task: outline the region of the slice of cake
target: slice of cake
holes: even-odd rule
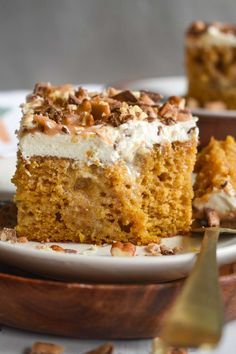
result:
[[[188,82],[188,97],[196,99],[200,106],[210,107],[212,103],[217,103],[217,107],[232,109],[236,109],[236,25],[232,25],[220,23],[206,23],[199,21],[192,24],[187,31],[185,44],[186,50],[186,67]]]
[[[236,217],[236,168],[235,170],[236,162],[236,143],[233,137],[228,136],[225,141],[218,141],[212,138],[208,146],[201,151],[197,159],[196,168],[196,180],[194,187],[195,196],[193,202],[194,211],[196,219],[205,219],[205,213],[208,209],[213,210],[217,213],[221,221],[233,219]]]
[[[177,97],[172,97],[164,104],[160,104],[160,95],[148,92],[117,91],[113,88],[101,93],[89,93],[82,88],[76,89],[69,85],[57,87],[49,84],[37,84],[32,94],[28,96],[27,101],[22,107],[23,115],[19,132],[19,145],[17,169],[13,181],[17,189],[15,199],[18,209],[18,219],[17,232],[31,240],[71,241],[75,242],[98,243],[118,241],[145,244],[158,241],[158,237],[169,236],[189,232],[192,217],[191,202],[193,195],[191,175],[195,161],[198,132],[195,118],[185,109],[183,100]]]

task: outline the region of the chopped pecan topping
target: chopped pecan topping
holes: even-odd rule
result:
[[[29,354],[62,354],[64,351],[64,347],[56,344],[51,343],[35,342],[32,346],[30,352],[29,350]]]
[[[157,93],[142,90],[136,93],[126,89],[122,91],[111,88],[101,93],[96,93],[90,94],[85,90],[81,88],[74,90],[72,86],[68,85],[60,86],[51,86],[49,83],[36,85],[33,94],[28,97],[28,103],[22,106],[24,115],[21,131],[22,134],[31,131],[33,133],[38,130],[50,135],[59,133],[72,134],[80,134],[84,127],[90,127],[94,125],[110,125],[117,127],[132,119],[139,120],[144,120],[151,122],[158,118],[166,125],[174,124],[179,121],[187,120],[191,115],[184,107],[183,99],[178,97],[172,97],[163,105],[159,104],[161,96]]]
[[[33,91],[34,94],[40,96],[46,96],[51,90],[51,85],[48,83],[36,83]]]
[[[179,96],[170,96],[168,100],[168,102],[172,105],[179,107],[180,109],[184,109],[185,105],[185,99],[183,97]]]
[[[162,97],[159,93],[143,90],[140,91],[140,96],[142,100],[143,95],[148,96],[149,100],[150,98],[154,104],[159,104],[159,103],[162,98]]]
[[[102,120],[110,114],[110,108],[108,103],[107,102],[99,101],[93,101],[91,102],[92,108],[92,114],[93,116],[95,121],[100,121]]]
[[[136,248],[133,244],[129,242],[129,243],[116,242],[112,244],[111,250],[111,254],[112,256],[125,257],[131,257],[135,256]]]
[[[70,94],[68,99],[68,103],[70,104],[79,105],[82,103],[81,98],[78,98],[74,95]]]
[[[87,90],[86,90],[81,87],[76,91],[75,90],[75,94],[76,98],[80,101],[81,104],[83,100],[87,98],[88,98],[88,94]]]
[[[121,92],[111,97],[114,99],[122,102],[137,103],[138,103],[138,99],[136,97],[131,91],[127,90],[123,91],[121,91]]]
[[[53,120],[45,116],[35,115],[34,117],[34,121],[38,123],[42,128],[45,133],[49,135],[54,135],[55,133],[59,132],[60,128],[57,123]]]
[[[236,35],[236,25],[232,24],[217,22],[208,23],[201,21],[194,21],[190,26],[187,31],[187,35],[194,36],[200,36],[206,32],[207,32],[208,28],[210,27],[214,27],[218,29],[223,33],[230,33]]]

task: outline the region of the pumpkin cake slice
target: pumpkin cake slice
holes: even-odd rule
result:
[[[153,242],[158,242],[159,238],[189,232],[192,218],[191,202],[193,195],[191,175],[195,161],[198,138],[198,130],[195,118],[185,109],[183,100],[177,97],[172,97],[164,104],[160,104],[160,95],[146,91],[135,92],[110,89],[100,93],[89,93],[82,88],[74,89],[71,85],[55,86],[48,84],[37,84],[32,94],[27,97],[26,103],[22,105],[23,116],[18,134],[19,142],[17,167],[13,181],[17,188],[15,199],[18,211],[17,234],[26,237],[30,240],[47,241],[69,241],[101,244],[107,242],[120,241],[143,245]]]
[[[235,219],[236,215],[236,143],[233,137],[228,136],[225,141],[219,141],[212,138],[208,146],[203,149],[198,156],[196,166],[196,181],[194,185],[194,190],[195,196],[193,202],[194,212],[196,219],[204,219],[205,210],[214,210],[218,215],[221,221]]]
[[[188,81],[188,97],[193,98],[202,106],[207,108],[216,107],[223,109],[236,109],[236,25],[216,22],[211,23],[196,21],[187,29],[185,43],[186,69]]]

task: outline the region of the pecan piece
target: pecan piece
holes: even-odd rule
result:
[[[127,243],[123,243],[119,241],[114,243],[113,243],[110,251],[112,256],[123,257],[131,257],[135,256],[136,248],[136,246],[129,242]]]
[[[29,354],[62,354],[64,351],[64,347],[56,344],[51,343],[35,342],[32,346],[29,352]]]
[[[0,229],[0,241],[7,241],[16,242],[17,240],[16,230],[12,228],[8,228],[4,227],[1,231]]]
[[[112,354],[113,352],[113,345],[111,343],[107,343],[105,344],[104,344],[90,351],[85,353],[86,354]]]
[[[111,97],[114,99],[122,102],[138,103],[138,100],[133,93],[129,90],[124,90],[126,91],[121,91],[121,92]]]
[[[62,247],[58,245],[51,245],[50,247],[53,251],[60,252],[64,252],[65,249]]]

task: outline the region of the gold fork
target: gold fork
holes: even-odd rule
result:
[[[198,347],[204,345],[215,346],[219,341],[221,337],[223,324],[223,309],[218,278],[218,271],[216,255],[217,242],[221,231],[226,232],[226,229],[222,229],[218,227],[206,228],[200,250],[196,262],[190,275],[187,279],[179,296],[164,321],[161,336],[165,343],[171,346],[180,347]],[[229,233],[236,232],[236,230],[228,229]]]

